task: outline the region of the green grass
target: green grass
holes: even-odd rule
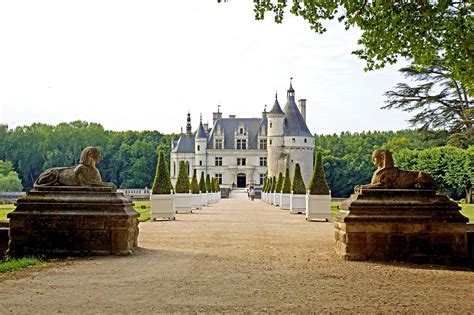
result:
[[[10,271],[24,268],[41,263],[41,260],[40,260],[36,258],[22,258],[18,259],[13,259],[1,262],[0,263],[0,274],[3,273]]]
[[[7,214],[15,209],[15,206],[12,204],[3,204],[1,205],[0,206],[0,221],[6,221],[7,219]]]
[[[150,201],[138,201],[134,202],[134,209],[140,214],[139,219],[140,222],[143,222],[149,220],[150,216]]]

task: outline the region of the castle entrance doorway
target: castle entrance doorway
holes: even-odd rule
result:
[[[237,187],[240,188],[245,188],[246,186],[246,175],[244,173],[241,173],[237,174]]]

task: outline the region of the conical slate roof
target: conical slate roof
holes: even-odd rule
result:
[[[277,96],[275,96],[275,102],[272,108],[269,113],[270,114],[275,114],[284,115],[284,112],[282,110],[278,101]]]
[[[198,138],[207,138],[207,136],[203,126],[202,121],[200,123],[195,137]]]
[[[307,126],[305,121],[302,116],[295,102],[293,95],[289,95],[287,102],[285,106],[284,111],[286,117],[285,121],[286,125],[285,132],[285,136],[307,136],[311,137],[312,135]]]

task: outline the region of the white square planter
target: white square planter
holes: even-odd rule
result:
[[[208,206],[208,194],[206,193],[202,193],[200,194],[201,198],[201,205],[204,206]]]
[[[174,204],[175,210],[176,212],[187,213],[192,213],[192,203],[193,195],[190,193],[176,193],[174,196]]]
[[[201,195],[199,194],[192,194],[192,209],[200,209],[202,208],[201,201]]]
[[[290,198],[291,194],[287,193],[288,194],[281,193],[280,196],[280,208],[284,210],[289,210],[290,208]]]
[[[157,195],[151,195],[150,198],[151,205],[150,214],[150,219],[153,221],[157,219],[161,219],[166,218],[171,220],[175,220],[175,212],[173,198],[174,194],[159,194]]]
[[[294,193],[290,194],[290,213],[294,214],[298,214],[299,213],[304,214],[306,210],[306,194],[292,194]]]
[[[261,194],[261,200],[264,201],[265,201],[266,195],[266,193],[262,191]]]
[[[306,220],[321,219],[329,222],[330,218],[331,200],[331,195],[314,195],[306,194]]]
[[[281,197],[281,193],[275,193],[274,201],[274,205],[276,206],[280,206]]]

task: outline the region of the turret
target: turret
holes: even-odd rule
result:
[[[282,157],[283,150],[284,134],[285,115],[280,106],[278,101],[278,97],[276,93],[274,105],[271,110],[267,114],[268,125],[267,140],[268,164],[268,176],[270,177],[278,175],[282,168],[284,169],[284,165],[285,163]]]
[[[200,171],[201,171],[205,170],[206,162],[207,164],[206,158],[207,138],[207,134],[202,123],[202,115],[201,113],[200,121],[195,137],[195,161],[194,165],[200,175]]]

